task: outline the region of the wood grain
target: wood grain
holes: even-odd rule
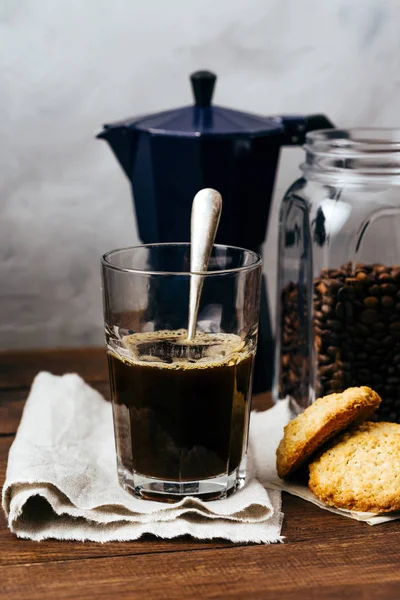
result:
[[[374,527],[335,515],[296,498],[283,494],[285,544],[271,545],[234,545],[223,540],[200,542],[187,537],[169,541],[147,536],[135,542],[105,544],[47,541],[39,543],[18,539],[8,531],[4,515],[0,515],[0,599],[110,598],[117,594],[119,598],[138,598],[171,599],[199,597],[204,598],[256,598],[286,600],[307,598],[322,600],[355,599],[400,599],[400,524],[396,522]],[[46,369],[54,373],[78,372],[105,396],[109,396],[106,364],[103,349],[83,350],[0,354],[0,485],[4,482],[8,450],[12,442],[33,377],[39,370]],[[255,398],[252,406],[260,411],[271,402],[269,394]]]
[[[109,598],[116,593],[119,599],[132,598],[170,600],[185,598],[332,598],[376,598],[383,585],[392,591],[400,590],[400,573],[398,569],[399,543],[388,546],[384,556],[379,541],[371,540],[367,547],[363,540],[354,540],[332,545],[327,542],[310,542],[301,546],[301,552],[293,545],[284,545],[233,547],[220,550],[166,552],[161,554],[80,560],[78,571],[76,561],[62,561],[30,565],[28,569],[23,565],[10,565],[0,568],[0,579],[4,598],[15,598],[18,593],[21,598],[41,599],[52,598],[62,599],[82,598],[82,593],[89,598]]]
[[[79,373],[88,383],[108,381],[107,362],[104,348],[94,348],[88,349],[78,348],[73,350],[63,349],[16,352],[0,352],[0,388],[17,388],[30,387],[34,377],[40,371],[45,370],[57,375],[72,372]]]

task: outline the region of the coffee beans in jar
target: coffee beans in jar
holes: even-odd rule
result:
[[[318,277],[314,279],[313,331],[309,340],[306,326],[302,327],[301,302],[305,295],[297,284],[288,284],[282,294],[280,372],[280,397],[290,395],[298,405],[305,407],[308,400],[304,395],[310,378],[314,381],[316,397],[343,390],[351,386],[367,385],[376,390],[383,398],[377,417],[381,419],[400,422],[400,266],[356,264],[355,270],[349,262],[337,269],[323,269]],[[310,342],[313,346],[312,365],[309,364]]]

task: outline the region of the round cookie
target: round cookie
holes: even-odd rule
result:
[[[381,397],[368,386],[349,388],[341,393],[335,393],[318,399],[301,414],[287,424],[284,430],[284,435],[276,451],[276,460],[278,476],[282,478],[292,475],[317,449],[329,439],[353,423],[364,421],[377,409],[381,401]]]
[[[400,510],[400,425],[395,423],[377,422],[365,422],[335,439],[331,447],[322,453],[310,466],[309,488],[318,498],[329,505],[350,510],[378,513]]]

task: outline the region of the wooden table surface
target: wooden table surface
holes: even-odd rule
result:
[[[0,599],[30,599],[135,598],[142,599],[218,598],[307,599],[400,599],[400,521],[372,527],[319,509],[313,505],[284,494],[283,502],[285,543],[270,545],[237,545],[221,540],[207,542],[194,540],[188,537],[167,541],[149,536],[134,542],[99,544],[52,541],[34,542],[18,539],[8,531],[4,515],[0,516]],[[0,484],[4,482],[8,450],[13,440],[32,379],[41,369],[56,373],[77,372],[104,395],[109,398],[108,380],[104,352],[100,348],[30,352],[0,353]],[[262,406],[262,400],[256,399],[257,408]]]

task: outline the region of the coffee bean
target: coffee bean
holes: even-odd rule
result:
[[[381,303],[382,307],[387,308],[392,308],[394,304],[394,301],[392,297],[390,296],[383,296],[381,299]]]
[[[379,357],[386,356],[387,352],[388,351],[384,348],[380,348],[376,350],[376,353]]]
[[[327,335],[326,339],[329,343],[333,345],[338,346],[339,342],[339,337],[337,333],[333,332],[328,330],[327,332],[326,330]]]
[[[390,274],[386,272],[382,272],[382,273],[378,275],[378,278],[379,282],[386,283],[393,283],[393,279]]]
[[[352,277],[347,277],[345,280],[345,284],[351,288],[357,293],[355,294],[361,294],[363,291],[363,287],[364,287],[362,282],[356,278]],[[366,274],[366,278],[368,279],[368,277]]]
[[[400,322],[398,321],[391,323],[389,326],[390,331],[395,334],[400,334]]]
[[[385,325],[389,320],[392,315],[393,317],[393,311],[386,309],[382,309],[379,314],[379,321],[383,323]]]
[[[319,369],[320,374],[323,375],[329,375],[333,372],[334,368],[334,365],[332,364],[328,365],[322,365]]]
[[[381,362],[381,358],[377,351],[376,354],[370,356],[369,361],[370,365],[379,365]]]
[[[354,311],[353,306],[351,302],[348,301],[344,303],[345,305],[345,322],[347,326],[351,325],[353,323],[354,319]]]
[[[316,286],[316,288],[321,296],[325,296],[327,293],[329,289],[327,285],[322,281]]]
[[[381,294],[381,289],[379,285],[375,284],[368,289],[370,295],[375,296],[380,296]]]
[[[377,264],[372,265],[372,268],[375,273],[378,274],[382,273],[387,271],[387,267],[379,263],[375,263]]]
[[[375,339],[376,338],[369,337],[366,339],[366,343],[370,346],[375,349],[378,349],[380,346],[380,342]]]
[[[380,341],[386,337],[387,336],[387,332],[383,331],[384,332],[372,332],[373,337],[378,341]]]
[[[385,347],[389,347],[394,345],[395,339],[391,336],[387,336],[382,341],[382,345]]]
[[[331,362],[331,358],[327,355],[321,354],[319,354],[318,359],[319,364],[321,364],[325,365],[330,363]]]
[[[367,309],[362,312],[360,316],[360,320],[365,324],[371,324],[376,323],[378,319],[378,315],[376,311],[371,309]]]
[[[335,357],[338,355],[340,355],[340,351],[338,347],[336,346],[329,346],[326,351],[328,355]]]
[[[330,342],[331,340],[332,335],[337,335],[327,329],[326,329],[319,331],[321,339],[325,342]]]
[[[340,321],[332,319],[328,319],[326,322],[326,326],[327,328],[337,332],[342,330],[343,328],[342,323],[341,325]]]
[[[367,279],[368,281],[368,276],[364,270],[360,271],[359,270],[356,274],[356,278],[358,281],[365,282]]]
[[[344,286],[339,289],[338,294],[338,299],[342,301],[350,301],[354,299],[355,295],[355,290],[348,286]]]
[[[341,381],[332,380],[330,388],[331,387],[331,392],[341,392],[343,391],[345,386],[343,384]]]
[[[344,379],[344,375],[345,375],[343,371],[340,370],[333,373],[332,378],[333,380],[337,380],[342,381]]]
[[[372,296],[368,296],[370,297],[365,298],[363,302],[365,307],[368,309],[374,309],[379,305],[379,301],[376,297]]]
[[[357,371],[357,375],[362,378],[368,378],[370,375],[370,371],[367,369],[361,369]]]
[[[328,283],[331,294],[336,295],[341,287],[342,287],[342,283],[341,282],[334,279],[328,281]]]
[[[384,283],[380,285],[381,289],[381,290],[384,295],[395,295],[397,291],[397,290],[396,286],[392,283]]]
[[[368,336],[370,332],[370,329],[365,325],[361,323],[358,323],[355,327],[355,333],[362,336]]]
[[[345,305],[343,302],[339,302],[336,304],[335,311],[337,318],[342,319],[345,317]]]
[[[387,374],[390,375],[394,375],[396,372],[396,370],[394,366],[388,366],[387,369]]]
[[[331,307],[327,304],[326,303],[321,306],[321,313],[322,311],[323,315],[328,316],[330,315],[332,311]]]
[[[396,384],[400,383],[400,378],[392,376],[387,379],[387,383],[393,385],[398,385]]]

